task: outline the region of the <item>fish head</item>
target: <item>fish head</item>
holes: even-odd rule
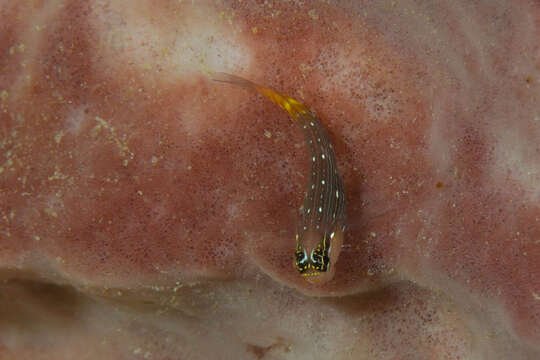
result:
[[[343,226],[337,226],[330,231],[323,232],[316,230],[308,230],[297,236],[297,243],[294,260],[295,267],[305,280],[311,283],[318,284],[322,284],[331,280],[335,272],[335,263],[337,262],[343,241]]]

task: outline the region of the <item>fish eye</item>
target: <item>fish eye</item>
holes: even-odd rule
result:
[[[302,263],[306,261],[307,260],[307,256],[306,251],[302,249],[303,250],[297,250],[296,253],[296,261],[300,263]]]
[[[316,247],[318,248],[313,249],[310,255],[312,266],[317,270],[322,272],[326,272],[328,270],[329,266],[329,259],[328,248],[320,245]]]
[[[302,274],[309,270],[315,270],[319,272],[324,272],[328,271],[330,265],[329,252],[329,248],[327,243],[324,239],[318,246],[309,253],[309,257],[304,248],[298,247],[295,252],[295,264],[298,271]]]
[[[309,267],[309,265],[306,250],[300,248],[295,251],[295,263],[298,271],[301,273],[305,272]]]

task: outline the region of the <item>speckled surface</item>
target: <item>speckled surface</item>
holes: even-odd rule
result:
[[[540,5],[535,1],[495,1],[434,3],[429,1],[354,1],[341,3],[281,1],[91,1],[0,1],[0,277],[0,358],[15,359],[530,359],[540,358],[540,25]],[[329,131],[346,188],[348,226],[333,280],[321,286],[302,280],[292,263],[297,217],[307,179],[307,156],[301,132],[278,107],[256,94],[208,80],[208,70],[233,73],[279,89],[311,107]]]

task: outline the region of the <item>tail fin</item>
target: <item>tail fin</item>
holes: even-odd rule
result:
[[[292,118],[296,120],[298,119],[299,114],[303,114],[307,112],[307,108],[302,104],[296,100],[287,96],[287,95],[279,93],[271,88],[262,86],[243,78],[223,72],[214,72],[210,74],[210,78],[215,81],[220,82],[228,83],[250,89],[254,89],[271,100],[273,102],[289,113]]]
[[[246,79],[237,76],[222,72],[214,72],[210,74],[210,78],[214,81],[228,83],[247,88],[250,88],[257,89],[257,85],[254,83]]]

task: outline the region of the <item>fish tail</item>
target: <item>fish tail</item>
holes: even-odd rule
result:
[[[292,98],[284,94],[281,94],[269,88],[257,87],[257,89],[260,93],[264,95],[283,109],[295,120],[299,120],[299,115],[307,113],[307,108],[303,104]]]
[[[210,74],[210,78],[214,81],[228,83],[239,86],[247,88],[252,88],[257,89],[257,85],[254,83],[246,79],[230,74],[222,72],[214,72]]]
[[[246,88],[254,89],[288,112],[293,119],[298,120],[300,114],[304,114],[307,112],[307,108],[303,104],[292,98],[284,94],[282,94],[270,88],[262,86],[241,77],[226,73],[220,72],[214,72],[210,74],[211,79],[218,82],[228,83]]]

